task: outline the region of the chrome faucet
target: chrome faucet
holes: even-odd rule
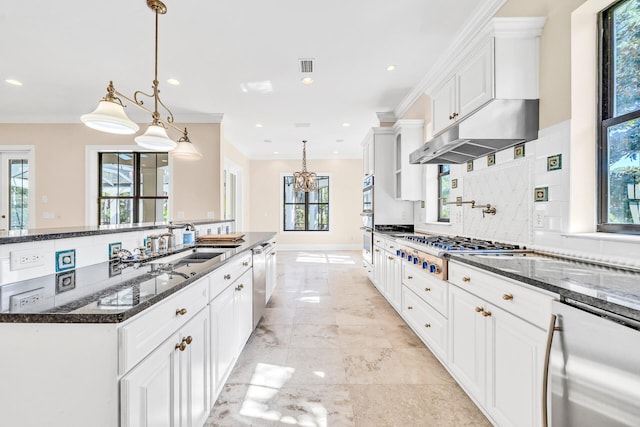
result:
[[[174,229],[179,229],[184,228],[188,230],[186,231],[195,231],[195,225],[191,223],[187,223],[174,225],[172,221],[170,221],[168,226],[167,227],[169,231],[169,232],[173,232]]]

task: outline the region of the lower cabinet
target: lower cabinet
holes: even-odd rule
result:
[[[477,296],[455,286],[450,286],[450,314],[449,318],[450,340],[449,368],[458,381],[466,390],[482,406],[499,426],[541,426],[541,386],[546,334],[544,330],[496,306]]]
[[[402,265],[401,258],[392,253],[387,251],[385,254],[385,278],[384,293],[386,298],[397,311],[399,311],[401,307],[402,295],[401,289],[402,271]]]
[[[208,376],[209,354],[209,314],[206,308],[195,315],[177,332],[172,335],[126,375],[120,381],[122,423],[122,427],[149,427],[202,426],[207,419],[210,409]]]
[[[211,332],[211,406],[214,403],[233,367],[238,356],[242,350],[253,329],[252,316],[252,270],[248,270],[210,302]]]
[[[409,325],[416,333],[441,360],[446,360],[447,348],[447,319],[442,315],[436,311],[427,303],[406,286],[402,286],[402,309],[401,313]]]

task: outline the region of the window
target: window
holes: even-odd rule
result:
[[[598,152],[599,158],[599,200],[598,231],[640,234],[640,52],[637,48],[640,44],[640,0],[624,0],[616,3],[601,14],[601,60],[600,131]]]
[[[438,165],[438,222],[450,222],[450,208],[448,204],[450,193],[450,165]]]
[[[125,224],[149,222],[167,221],[169,173],[168,164],[168,153],[109,152],[111,153],[99,153],[98,157],[99,165],[99,224]]]
[[[329,231],[329,176],[318,176],[317,179],[318,186],[317,190],[307,193],[293,191],[294,183],[294,177],[290,175],[284,177],[283,184],[284,197],[283,216],[283,231]]]

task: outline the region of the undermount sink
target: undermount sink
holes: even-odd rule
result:
[[[150,263],[159,264],[171,264],[175,267],[179,265],[183,265],[189,263],[201,263],[219,256],[227,252],[218,248],[197,247],[192,249],[163,257],[150,261]]]

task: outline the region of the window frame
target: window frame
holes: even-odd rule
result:
[[[309,192],[304,192],[304,217],[305,219],[304,230],[298,229],[286,229],[286,207],[290,205],[299,205],[302,203],[296,203],[286,202],[286,192],[287,178],[290,178],[293,182],[293,174],[282,174],[281,179],[281,197],[281,231],[289,233],[294,232],[300,232],[304,233],[309,232],[331,232],[331,216],[331,196],[332,192],[331,187],[331,178],[330,174],[324,173],[317,173],[317,180],[326,179],[328,183],[328,202],[309,202]],[[313,205],[326,205],[328,212],[327,229],[309,229],[309,206]]]
[[[598,14],[598,26],[599,30],[598,45],[598,113],[597,122],[598,126],[597,139],[597,208],[596,231],[601,232],[628,234],[640,234],[640,224],[608,223],[609,209],[609,185],[610,173],[608,165],[608,129],[619,124],[635,119],[640,119],[640,109],[614,117],[615,77],[614,39],[612,30],[614,10],[629,0],[620,0],[610,5]]]
[[[437,208],[437,222],[450,223],[450,210],[449,213],[449,217],[442,217],[441,215],[443,206],[445,202],[443,198],[442,191],[442,181],[443,177],[451,175],[451,164],[439,164],[437,174],[438,191]],[[443,172],[443,167],[448,165],[448,170],[445,172]]]
[[[98,225],[120,225],[129,223],[106,224],[102,224],[101,219],[101,208],[103,200],[132,200],[132,213],[131,224],[135,224],[140,223],[140,203],[145,200],[166,200],[169,204],[169,194],[166,196],[142,196],[140,186],[141,164],[141,156],[151,154],[167,154],[167,168],[170,156],[168,152],[152,151],[154,152],[140,151],[98,151],[98,172],[97,217]],[[103,165],[102,160],[104,154],[117,156],[124,154],[132,156],[133,160],[133,178],[132,182],[133,196],[102,196]],[[171,181],[171,174],[168,179]]]

